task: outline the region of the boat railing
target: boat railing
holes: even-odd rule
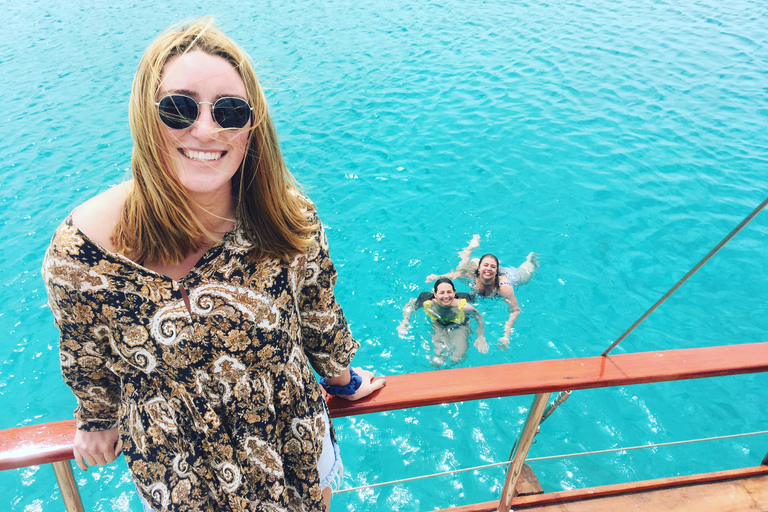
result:
[[[472,368],[465,368],[392,376],[387,376],[387,386],[372,396],[354,403],[333,397],[328,403],[332,418],[457,402],[534,394],[534,400],[527,419],[514,450],[515,456],[510,464],[501,497],[491,508],[465,508],[465,510],[510,510],[517,481],[529,448],[546,408],[550,393],[563,391],[599,388],[763,372],[768,371],[768,342],[624,354],[583,358],[522,362]],[[83,510],[69,461],[73,458],[74,419],[58,422],[18,427],[0,431],[0,471],[49,463],[53,465],[67,511],[72,512]],[[764,466],[758,471],[768,475],[768,467]]]

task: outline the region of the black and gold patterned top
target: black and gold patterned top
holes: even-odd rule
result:
[[[309,250],[287,262],[268,258],[254,265],[246,260],[250,245],[236,229],[205,254],[187,276],[177,282],[96,245],[68,219],[56,231],[42,267],[51,309],[60,332],[61,372],[77,398],[76,416],[79,430],[94,431],[119,427],[124,453],[139,489],[158,511],[243,511],[324,510],[317,469],[325,426],[322,395],[309,365],[325,378],[339,375],[348,365],[359,345],[353,338],[333,293],[337,273],[330,259],[324,231],[320,227]],[[180,286],[189,294],[190,310],[185,305]]]

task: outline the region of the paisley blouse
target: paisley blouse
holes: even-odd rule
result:
[[[61,373],[77,398],[76,418],[79,430],[96,431],[119,427],[124,453],[138,488],[157,511],[253,511],[324,510],[317,468],[325,427],[322,396],[311,368],[326,378],[337,376],[347,367],[359,345],[352,336],[333,292],[336,276],[322,226],[315,234],[310,249],[288,261],[266,259],[254,264],[247,259],[250,246],[237,228],[204,255],[187,276],[177,281],[147,269],[94,243],[74,226],[70,217],[59,227],[46,254],[43,269],[51,309],[60,332]],[[183,301],[182,287],[189,297],[190,310]]]

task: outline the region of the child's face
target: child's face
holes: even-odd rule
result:
[[[442,283],[436,288],[435,295],[436,299],[440,304],[445,306],[450,304],[453,300],[455,296],[455,291],[449,283]]]

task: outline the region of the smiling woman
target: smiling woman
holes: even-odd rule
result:
[[[415,310],[423,308],[432,328],[432,335],[433,352],[430,363],[435,367],[439,367],[449,361],[454,364],[465,359],[469,344],[470,326],[470,316],[475,318],[478,323],[477,336],[474,346],[482,353],[488,353],[488,347],[484,334],[484,319],[477,309],[467,303],[467,293],[459,297],[451,280],[447,278],[440,278],[434,283],[433,292],[424,292],[417,298],[410,300],[404,308],[402,321],[397,330],[400,336],[404,338],[408,331],[410,316]]]
[[[324,511],[329,506],[330,484],[340,469],[339,451],[324,399],[311,368],[321,375],[329,393],[350,400],[360,399],[386,384],[368,371],[349,367],[358,346],[332,293],[336,278],[325,235],[312,203],[302,195],[284,164],[261,88],[246,54],[206,20],[162,34],[147,50],[137,72],[131,97],[130,121],[133,138],[133,179],[80,205],[56,232],[42,265],[50,306],[61,334],[62,374],[78,400],[74,455],[81,469],[112,462],[123,450],[146,510],[178,511],[267,509]]]
[[[199,215],[214,214],[226,218],[234,218],[235,214],[231,191],[231,181],[243,161],[249,134],[250,119],[246,117],[246,124],[235,129],[223,129],[213,117],[213,104],[224,98],[246,98],[245,86],[236,69],[223,58],[196,50],[171,58],[165,65],[161,87],[159,93],[163,100],[182,94],[204,104],[197,103],[198,114],[192,124],[183,129],[175,129],[164,121],[163,132],[164,150],[169,159],[168,164],[173,169],[181,184],[202,210]]]

